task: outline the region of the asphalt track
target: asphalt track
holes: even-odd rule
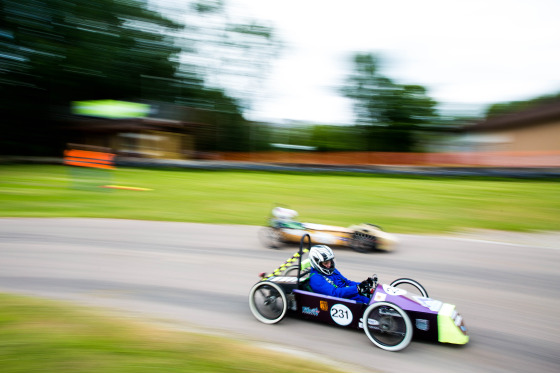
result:
[[[248,306],[248,294],[260,271],[270,271],[289,257],[296,248],[276,250],[263,248],[256,236],[260,227],[99,219],[44,219],[0,218],[0,291],[46,297],[106,308],[134,319],[163,323],[172,328],[202,331],[225,335],[251,343],[318,360],[331,360],[334,368],[353,371],[414,372],[560,372],[560,257],[559,234],[507,236],[504,241],[484,240],[475,236],[468,237],[399,235],[400,247],[393,253],[360,254],[346,249],[336,249],[337,265],[349,279],[361,280],[375,272],[384,284],[404,275],[420,281],[434,298],[456,305],[469,329],[471,340],[465,347],[413,341],[404,351],[388,352],[375,347],[361,331],[323,325],[287,317],[277,325],[263,325],[253,317]]]

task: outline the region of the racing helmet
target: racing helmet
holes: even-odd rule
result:
[[[276,207],[272,210],[272,214],[275,218],[285,220],[291,220],[295,219],[298,215],[297,211],[291,209],[280,207]]]
[[[308,257],[310,261],[313,268],[321,273],[325,275],[331,275],[335,269],[334,254],[330,247],[323,245],[316,245],[310,248]],[[331,261],[331,268],[322,267],[321,263],[329,260]]]

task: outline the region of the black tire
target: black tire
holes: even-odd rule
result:
[[[275,324],[282,320],[286,314],[288,306],[287,298],[285,293],[279,285],[269,281],[263,281],[254,285],[250,292],[249,298],[250,308],[254,316],[260,321],[266,324]]]
[[[427,290],[418,282],[412,279],[408,278],[400,278],[395,280],[389,285],[392,287],[397,287],[401,286],[400,288],[403,288],[408,291],[410,287],[402,287],[403,284],[404,285],[411,285],[413,290],[417,290],[422,296],[428,298],[429,296]]]
[[[281,239],[281,235],[280,230],[275,228],[270,227],[266,227],[259,230],[259,238],[261,242],[265,247],[273,249],[280,249],[283,243]]]
[[[351,241],[351,248],[356,251],[362,253],[366,253],[374,251],[377,249],[377,238],[371,235],[360,231],[357,231],[353,233]]]
[[[363,315],[363,328],[370,341],[380,348],[389,351],[398,351],[406,348],[412,339],[413,333],[413,328],[409,317],[401,308],[394,304],[389,302],[376,302],[368,306]]]

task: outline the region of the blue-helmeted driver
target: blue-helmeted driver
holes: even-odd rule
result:
[[[350,299],[365,303],[369,303],[369,297],[365,296],[370,291],[370,286],[367,280],[360,283],[352,281],[343,276],[335,267],[334,254],[330,247],[323,245],[314,245],[309,252],[309,258],[312,268],[310,272],[309,285],[314,292],[337,297]]]

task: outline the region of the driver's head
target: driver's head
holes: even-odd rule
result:
[[[334,254],[330,247],[323,245],[316,245],[310,248],[309,255],[309,259],[311,263],[312,267],[321,273],[327,275],[331,275],[335,269]]]

